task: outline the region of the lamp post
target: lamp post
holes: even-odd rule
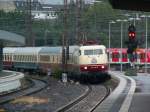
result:
[[[109,24],[109,49],[110,51],[110,46],[111,38],[111,24],[117,23],[113,21],[110,21]],[[109,71],[110,69],[110,52],[109,53]]]
[[[120,38],[121,47],[120,45],[121,48],[120,55],[121,53],[120,58],[120,70],[122,73],[122,45],[123,33],[123,22],[127,22],[129,20],[124,19],[124,20],[119,19],[115,21],[122,23],[121,24],[121,32],[120,30],[121,34],[121,40]]]
[[[138,13],[133,14],[135,15],[131,14],[133,15],[127,13],[123,15],[127,17],[129,21],[133,21],[134,27],[136,25],[136,21],[141,20],[141,18],[140,18]]]
[[[146,39],[145,44],[145,73],[147,73],[147,53],[148,45],[147,41],[148,35],[148,18],[150,18],[150,16],[148,15],[142,15],[141,18],[145,18],[145,41]]]
[[[47,36],[49,35],[46,35],[50,32],[48,31],[50,30],[46,29],[44,35],[44,45],[47,46],[48,44]]]

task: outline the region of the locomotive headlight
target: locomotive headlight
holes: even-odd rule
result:
[[[84,67],[84,69],[87,69],[87,67]]]
[[[104,69],[105,67],[106,66],[102,66],[100,67]]]

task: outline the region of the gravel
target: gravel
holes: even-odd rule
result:
[[[67,83],[65,84],[60,81],[57,80],[51,77],[48,80],[48,87],[45,89],[37,93],[33,94],[29,96],[22,97],[22,99],[20,98],[16,99],[16,100],[0,106],[0,109],[3,109],[7,111],[8,112],[52,112],[56,110],[60,107],[65,105],[74,99],[75,99],[84,93],[87,88],[87,86],[85,85],[80,85],[79,83],[75,83],[71,82],[72,83]],[[20,99],[22,100],[17,100]],[[24,101],[23,99],[24,97]],[[31,101],[32,100],[34,101]]]

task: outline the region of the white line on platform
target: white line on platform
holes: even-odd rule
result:
[[[110,73],[112,78],[115,79],[119,80],[119,84],[115,90],[110,94],[111,95],[107,97],[105,101],[104,99],[104,103],[103,101],[102,104],[93,112],[108,112],[114,103],[123,91],[125,89],[127,82],[125,78],[121,76],[123,75],[119,72],[113,72],[111,71]]]
[[[124,99],[123,105],[122,105],[120,110],[118,111],[121,112],[128,112],[128,111],[130,107],[133,96],[135,91],[136,85],[136,84],[135,80],[130,77],[126,76],[123,76],[129,79],[130,81],[131,79],[131,86],[129,91],[127,95],[125,101]]]

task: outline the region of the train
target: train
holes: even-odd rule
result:
[[[53,47],[48,47],[44,46],[46,47],[7,47],[3,48],[3,68],[5,69],[19,71],[27,71],[36,73],[41,74],[46,74],[48,71],[48,69],[51,69],[51,72],[54,73],[59,69],[62,68],[62,48],[61,46]],[[108,71],[108,60],[106,47],[103,45],[84,45],[80,46],[69,46],[69,58],[67,61],[67,68],[69,73],[75,72],[73,73],[79,74],[93,72],[107,73]]]
[[[150,68],[150,49],[147,49],[147,50],[143,48],[137,48],[133,53],[133,57],[129,57],[129,55],[127,53],[127,48],[111,48],[109,49],[108,47],[107,51],[109,59],[110,60],[108,60],[110,64],[112,69],[119,70],[120,68],[120,64],[122,64],[124,71],[128,66],[129,68],[129,64],[131,63],[135,63],[134,64],[138,69],[140,68],[141,69],[145,67],[145,64],[147,64],[147,68]]]
[[[129,60],[129,57],[127,53],[127,48],[122,48],[124,49],[118,48],[110,48],[112,49],[107,49],[107,52],[109,56],[109,63],[112,64],[121,64],[119,63],[125,64],[130,62],[131,60]],[[138,50],[137,48],[133,54],[134,54],[133,60],[132,58],[132,62],[133,62],[138,65],[142,65],[146,63],[145,62],[148,64],[150,64],[150,50],[149,48],[146,53],[146,50],[143,48],[138,48]]]

